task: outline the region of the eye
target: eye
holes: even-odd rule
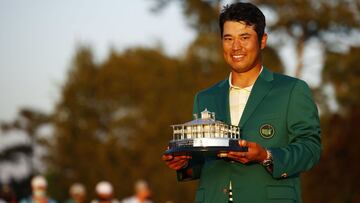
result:
[[[224,40],[225,41],[231,41],[233,39],[229,37],[225,37]]]

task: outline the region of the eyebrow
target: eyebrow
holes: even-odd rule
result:
[[[224,37],[231,37],[233,36],[229,34],[225,34],[225,35],[222,36]]]
[[[249,33],[244,33],[237,35],[242,37],[246,36],[251,36],[251,34]],[[228,34],[224,34],[223,37],[231,37],[234,35]]]
[[[251,34],[247,33],[243,33],[238,36],[251,36]]]

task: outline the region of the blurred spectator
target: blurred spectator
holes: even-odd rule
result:
[[[84,185],[80,183],[76,183],[72,184],[69,190],[70,197],[71,198],[67,200],[66,203],[84,203],[86,199],[86,190]]]
[[[6,184],[2,186],[0,192],[0,203],[15,203],[17,202],[16,199],[14,192],[12,190],[9,185]]]
[[[46,179],[42,176],[36,176],[31,180],[32,196],[29,197],[21,200],[20,203],[56,203],[56,201],[47,196],[47,183]]]
[[[134,188],[135,194],[132,196],[125,199],[123,199],[121,203],[152,203],[152,201],[150,199],[151,195],[151,191],[149,187],[147,182],[143,180],[139,180],[135,183]]]
[[[97,197],[96,199],[91,201],[91,203],[120,203],[117,199],[113,197],[113,189],[112,184],[106,181],[102,181],[97,184],[95,189],[96,191]]]

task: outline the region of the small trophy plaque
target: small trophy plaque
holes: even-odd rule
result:
[[[183,124],[172,125],[173,131],[173,139],[169,143],[169,148],[164,154],[185,155],[194,153],[198,153],[215,154],[220,152],[235,151],[247,151],[247,147],[240,147],[238,143],[240,136],[240,130],[238,126],[229,125],[223,122],[215,120],[215,113],[209,112],[206,108],[202,113],[199,119],[196,113],[193,120]]]

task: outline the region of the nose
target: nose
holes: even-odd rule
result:
[[[233,42],[232,47],[233,50],[240,50],[242,47],[241,40],[237,39],[236,38]]]

